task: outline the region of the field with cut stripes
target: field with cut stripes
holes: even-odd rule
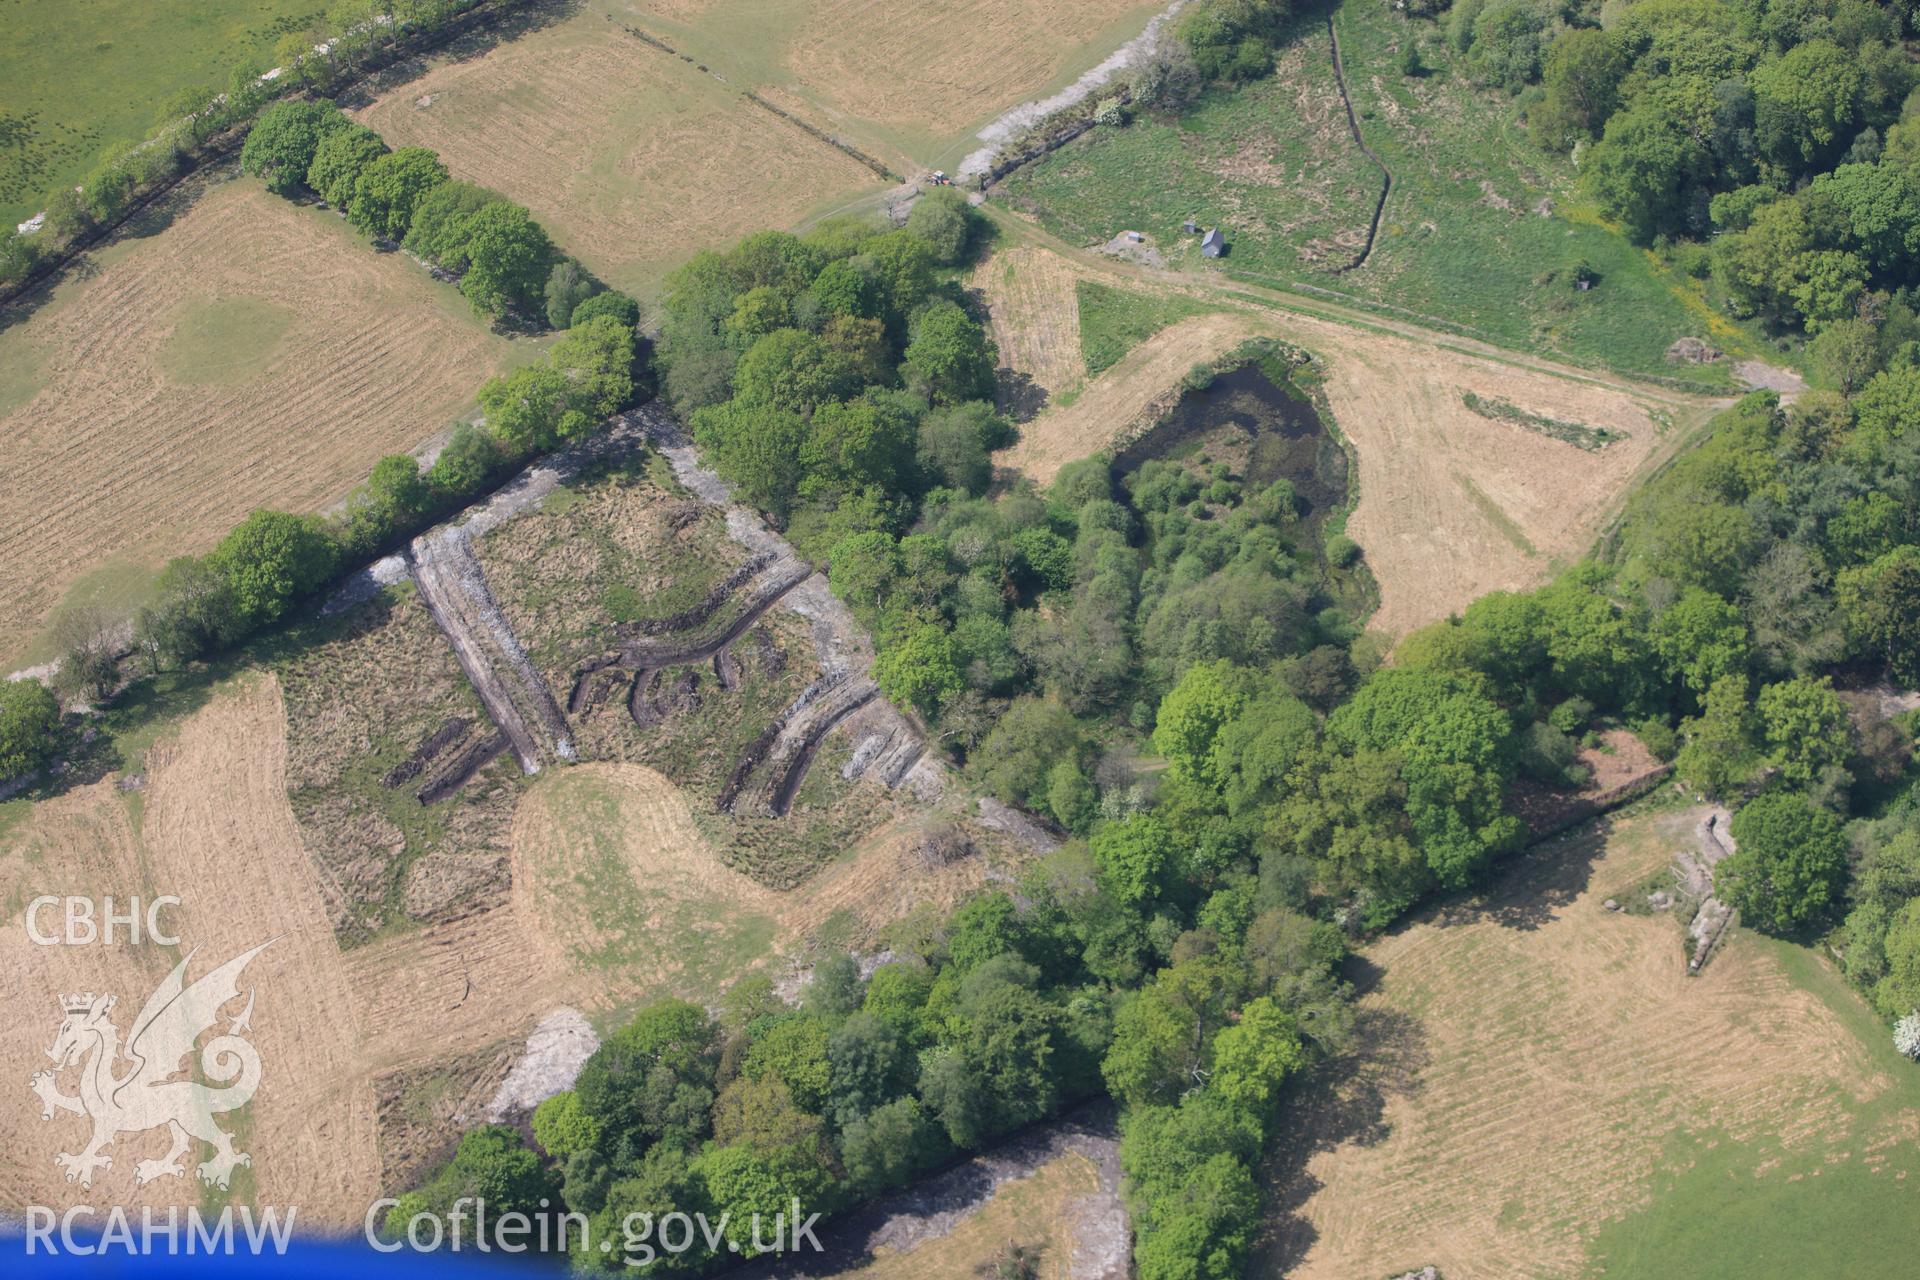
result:
[[[1896,1057],[1876,1021],[1817,957],[1740,932],[1697,978],[1688,978],[1678,922],[1666,916],[1607,913],[1602,902],[1644,885],[1692,835],[1698,809],[1642,807],[1608,825],[1584,828],[1530,851],[1484,897],[1444,904],[1365,949],[1369,989],[1359,1005],[1365,1060],[1303,1095],[1278,1134],[1272,1179],[1282,1211],[1261,1274],[1309,1279],[1396,1275],[1434,1264],[1448,1280],[1585,1276],[1602,1265],[1608,1277],[1840,1275],[1892,1279],[1920,1243],[1911,1201],[1920,1164],[1920,1082]]]
[[[751,102],[727,84],[589,12],[508,43],[476,59],[444,62],[387,92],[356,115],[394,146],[423,145],[437,150],[455,177],[489,186],[528,206],[562,246],[614,286],[645,296],[655,290],[667,271],[700,249],[718,247],[754,230],[798,224],[813,212],[885,185],[859,162]]]
[[[337,217],[274,197],[249,180],[214,187],[158,236],[126,242],[100,254],[93,271],[71,275],[49,304],[0,334],[0,435],[15,482],[0,486],[0,592],[10,605],[0,623],[0,655],[9,669],[32,657],[32,639],[71,587],[84,578],[110,596],[173,555],[202,552],[256,506],[319,510],[342,498],[383,454],[412,450],[466,406],[483,379],[539,349],[489,333],[457,294],[402,255],[374,253]]]

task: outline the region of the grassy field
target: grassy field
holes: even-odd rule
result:
[[[231,67],[247,57],[265,58],[278,38],[319,18],[326,6],[318,0],[193,0],[189,3],[158,3],[154,0],[0,0],[0,226],[9,227],[40,210],[45,194],[59,184],[78,183],[108,147],[138,142],[156,121],[160,105],[182,89],[204,86],[224,87]]]
[[[1087,377],[1079,327],[1078,284],[1084,275],[1078,265],[1059,254],[1032,245],[1008,244],[976,264],[969,284],[988,317],[1001,362],[1000,400],[1004,409],[1023,419],[1078,392]]]
[[[1920,1222],[1910,1211],[1914,1174],[1920,1174],[1920,1069],[1893,1054],[1884,1030],[1816,955],[1739,932],[1699,977],[1687,977],[1680,924],[1669,915],[1607,913],[1602,901],[1644,887],[1693,833],[1701,811],[1657,801],[1530,850],[1481,897],[1444,902],[1366,949],[1360,1024],[1365,1051],[1318,1088],[1302,1091],[1276,1142],[1272,1176],[1281,1209],[1261,1274],[1303,1278],[1391,1275],[1434,1264],[1451,1280],[1701,1276],[1776,1280],[1815,1275],[1887,1280],[1910,1273]]]
[[[1722,1130],[1671,1143],[1654,1178],[1652,1204],[1599,1232],[1590,1249],[1594,1273],[1627,1280],[1656,1280],[1677,1274],[1704,1280],[1753,1280],[1821,1275],[1890,1280],[1911,1274],[1920,1236],[1913,1211],[1916,1179],[1920,1179],[1920,1069],[1894,1051],[1885,1027],[1820,955],[1798,945],[1749,937],[1750,949],[1763,963],[1776,965],[1798,989],[1818,996],[1890,1087],[1856,1094],[1844,1079],[1833,1083],[1834,1098],[1861,1139],[1857,1144],[1805,1145],[1768,1133],[1742,1140]]]
[[[1396,177],[1376,245],[1364,268],[1339,274],[1362,245],[1379,186],[1378,173],[1355,148],[1339,105],[1324,21],[1303,18],[1275,76],[1235,93],[1213,93],[1178,122],[1144,117],[1122,130],[1098,130],[1007,180],[1004,197],[1064,238],[1091,246],[1128,227],[1151,235],[1178,268],[1303,287],[1506,346],[1624,370],[1724,386],[1725,366],[1674,366],[1663,357],[1672,340],[1691,333],[1733,352],[1751,348],[1752,337],[1706,305],[1698,282],[1679,277],[1601,223],[1577,201],[1570,162],[1531,146],[1510,99],[1465,82],[1432,24],[1407,19],[1373,0],[1349,0],[1336,11],[1343,52],[1362,132]],[[1186,218],[1222,226],[1232,247],[1222,262],[1205,264],[1179,227]],[[1398,49],[1418,38],[1431,73],[1415,79],[1400,75]],[[1574,269],[1584,262],[1599,279],[1587,293],[1574,289]]]
[[[256,505],[318,510],[340,500],[382,454],[411,450],[466,408],[485,377],[538,354],[545,344],[496,336],[474,317],[462,298],[402,256],[376,254],[337,217],[274,197],[249,179],[212,186],[158,235],[124,241],[94,256],[92,271],[68,278],[48,303],[0,334],[0,432],[16,474],[32,482],[0,487],[0,585],[11,605],[0,625],[0,670],[46,657],[34,637],[63,598],[92,598],[117,609],[134,602],[149,570],[173,555],[201,552]]]
[[[571,18],[498,47],[475,59],[437,59],[424,74],[394,84],[356,115],[394,146],[425,145],[437,150],[455,176],[490,186],[526,204],[565,248],[616,287],[648,298],[671,268],[701,249],[719,247],[753,230],[804,223],[810,216],[883,187],[876,175],[846,155],[748,101],[735,89],[584,9]]]
[[[1096,376],[1118,362],[1129,351],[1169,325],[1210,310],[1204,303],[1177,295],[1156,294],[1117,288],[1094,281],[1083,280],[1075,287],[1081,347],[1087,374]]]

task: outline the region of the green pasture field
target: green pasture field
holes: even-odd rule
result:
[[[185,89],[206,86],[224,89],[233,66],[247,58],[265,59],[278,39],[319,19],[324,6],[317,0],[0,0],[0,225],[8,228],[41,210],[47,192],[62,184],[78,184],[109,148],[142,140],[168,98]]]
[[[1082,352],[1088,376],[1096,376],[1116,363],[1138,344],[1175,322],[1216,309],[1179,295],[1150,294],[1134,290],[1117,288],[1090,280],[1080,280],[1075,287]]]
[[[1732,1141],[1723,1134],[1695,1133],[1676,1143],[1657,1179],[1652,1205],[1604,1229],[1589,1247],[1593,1273],[1614,1280],[1661,1280],[1682,1275],[1693,1280],[1791,1280],[1822,1275],[1855,1280],[1893,1280],[1912,1275],[1920,1249],[1920,1214],[1914,1211],[1920,1188],[1920,1154],[1907,1121],[1920,1105],[1920,1067],[1893,1050],[1887,1029],[1826,960],[1804,946],[1747,934],[1740,944],[1768,951],[1797,985],[1818,995],[1866,1048],[1893,1086],[1866,1100],[1836,1082],[1833,1094],[1851,1118],[1855,1140],[1840,1151],[1823,1142]],[[1863,1143],[1858,1135],[1879,1135]]]
[[[1379,172],[1354,146],[1338,101],[1325,20],[1303,16],[1274,76],[1236,91],[1215,90],[1177,121],[1144,114],[1123,129],[1099,129],[1007,179],[1003,197],[1063,238],[1091,246],[1127,228],[1147,232],[1176,268],[1298,288],[1506,346],[1588,364],[1724,387],[1726,367],[1667,363],[1664,352],[1679,336],[1696,335],[1731,353],[1757,353],[1760,339],[1710,306],[1702,283],[1680,274],[1603,223],[1578,198],[1573,164],[1530,143],[1514,100],[1467,82],[1436,24],[1404,17],[1374,0],[1350,0],[1334,12],[1362,134],[1395,176],[1377,239],[1365,266],[1342,273],[1362,244],[1379,188]],[[1231,249],[1218,263],[1202,259],[1181,226],[1187,219],[1224,227]],[[1404,77],[1398,50],[1408,38],[1419,41],[1426,75]],[[1581,265],[1597,279],[1589,292],[1574,287]]]

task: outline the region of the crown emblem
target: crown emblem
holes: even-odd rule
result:
[[[89,992],[82,994],[69,994],[61,996],[60,1001],[63,1010],[69,1013],[83,1013],[89,1010],[96,997],[94,993]]]

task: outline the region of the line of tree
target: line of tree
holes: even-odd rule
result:
[[[77,187],[59,187],[45,194],[43,226],[25,234],[11,227],[0,233],[0,290],[30,279],[41,265],[100,228],[115,225],[142,197],[167,186],[196,163],[210,143],[254,119],[266,106],[289,94],[332,91],[403,54],[408,46],[445,30],[482,8],[504,11],[519,7],[526,0],[339,0],[325,14],[282,38],[273,52],[280,74],[263,80],[268,68],[249,57],[232,66],[224,88],[208,85],[183,89],[160,104],[155,123],[141,142],[107,149]]]
[[[670,281],[659,348],[664,386],[715,466],[811,556],[828,560],[831,584],[876,638],[876,680],[895,702],[918,710],[956,761],[977,758],[977,775],[991,792],[1084,833],[1099,814],[1093,777],[1104,738],[1151,731],[1154,706],[1188,667],[1216,659],[1249,666],[1290,659],[1322,687],[1353,678],[1346,652],[1358,629],[1330,600],[1327,549],[1300,519],[1300,503],[1285,479],[1256,486],[1222,462],[1202,468],[1152,461],[1119,478],[1105,456],[1068,467],[1045,495],[1021,482],[989,497],[990,452],[1012,436],[990,402],[995,352],[950,275],[977,233],[963,196],[943,189],[922,200],[898,232],[837,221],[803,237],[771,232],[697,258]],[[1276,351],[1242,352],[1283,382],[1294,374]]]
[[[1504,702],[1484,680],[1451,670],[1381,669],[1349,620],[1325,602],[1325,548],[1302,539],[1296,499],[1284,482],[1257,488],[1227,465],[1152,460],[1117,478],[1104,457],[1065,470],[1049,488],[986,496],[989,408],[938,389],[945,362],[911,358],[935,316],[955,317],[956,350],[980,349],[920,235],[832,225],[805,237],[765,235],[694,263],[673,282],[660,346],[667,384],[718,467],[808,546],[827,549],[832,585],[875,628],[888,694],[920,707],[984,788],[1054,819],[1078,836],[1007,892],[977,898],[936,928],[909,921],[887,939],[896,956],[860,994],[845,957],[829,960],[802,1010],[772,1003],[755,977],[737,985],[719,1022],[678,1003],[647,1012],[535,1119],[538,1153],[493,1130],[467,1140],[557,1177],[563,1203],[612,1225],[638,1211],[846,1206],[1103,1088],[1124,1110],[1124,1154],[1140,1274],[1153,1280],[1241,1275],[1261,1217],[1256,1171],[1288,1077],[1344,1044],[1352,1016],[1336,971],[1350,936],[1385,923],[1429,890],[1470,885],[1521,839],[1502,792],[1520,770],[1564,778],[1580,722],[1555,727],[1544,704]],[[856,391],[833,333],[848,314],[872,322],[879,378]],[[475,1173],[448,1167],[404,1203],[391,1224],[470,1189]],[[1151,751],[1164,771],[1129,763]]]
[[[376,243],[394,244],[460,277],[459,288],[478,314],[493,319],[511,313],[535,324],[564,330],[573,323],[575,311],[603,291],[585,268],[556,249],[545,230],[524,207],[480,186],[453,179],[432,149],[412,146],[391,151],[376,132],[352,120],[328,99],[283,101],[267,109],[249,133],[240,157],[242,171],[261,178],[273,192],[291,197],[310,190]],[[627,308],[633,303],[617,296],[600,307]]]
[[[601,313],[577,322],[542,360],[483,385],[478,396],[490,414],[481,425],[455,422],[447,442],[426,469],[412,455],[390,455],[376,463],[368,480],[353,491],[341,511],[326,517],[257,509],[205,556],[171,560],[158,578],[153,601],[134,615],[134,644],[156,672],[235,645],[286,618],[294,609],[336,581],[343,570],[364,562],[457,508],[532,456],[593,427],[633,401],[637,338],[631,321],[622,313]]]

